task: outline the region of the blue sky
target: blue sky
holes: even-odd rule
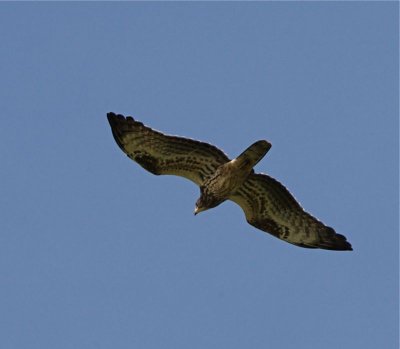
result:
[[[327,2],[177,3],[0,3],[1,54],[0,59],[1,150],[0,241],[0,343],[2,348],[361,348],[398,348],[398,125],[398,2]],[[198,187],[179,177],[151,175],[124,156],[114,142],[105,116],[108,110],[133,116],[155,129],[206,141],[235,156],[257,139],[267,139],[274,146],[255,169],[281,180],[311,213],[349,238],[355,252],[336,252],[302,249],[289,245],[246,224],[241,208],[230,202],[193,217],[194,204],[199,194]]]

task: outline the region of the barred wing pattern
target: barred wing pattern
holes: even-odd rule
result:
[[[308,248],[318,248],[330,250],[352,250],[351,246],[343,235],[335,233],[334,229],[326,226],[321,222],[303,210],[301,206],[283,185],[268,175],[262,174],[252,174],[235,194],[228,198],[236,203],[243,209],[248,223],[285,241],[298,246]]]
[[[210,144],[186,138],[167,135],[145,126],[140,122],[136,121],[131,116],[125,117],[122,115],[111,113],[106,114],[115,140],[121,149],[133,160],[150,172],[156,175],[175,175],[184,177],[201,186],[206,178],[213,174],[220,165],[229,161],[229,159],[221,150]]]

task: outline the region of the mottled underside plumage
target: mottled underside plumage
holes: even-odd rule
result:
[[[265,174],[257,174],[251,171],[244,183],[233,193],[226,198],[236,203],[243,209],[248,223],[283,240],[295,245],[308,248],[318,248],[330,250],[352,250],[351,246],[343,235],[335,233],[334,229],[326,226],[321,222],[303,210],[299,204],[284,186],[271,177]],[[212,177],[220,166],[227,163],[231,160],[219,149],[212,145],[187,138],[166,135],[145,126],[131,117],[126,117],[112,113],[107,114],[114,138],[118,145],[129,157],[151,173],[158,175],[167,174],[185,177],[198,185],[202,190],[205,182]]]

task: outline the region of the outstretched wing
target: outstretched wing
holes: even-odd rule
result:
[[[136,121],[130,116],[126,117],[112,113],[108,113],[107,115],[112,131],[115,140],[119,146],[129,157],[151,173],[158,175],[167,174],[185,177],[200,186],[206,178],[214,173],[218,166],[229,161],[229,158],[220,150],[212,145],[194,140],[181,137],[166,135],[145,126],[140,122]]]
[[[333,228],[326,226],[321,222],[303,210],[301,206],[283,185],[268,175],[262,174],[252,174],[237,192],[229,198],[236,203],[243,209],[248,223],[281,239],[297,246],[308,248],[318,248],[330,250],[352,250],[351,246],[344,236],[336,233]]]

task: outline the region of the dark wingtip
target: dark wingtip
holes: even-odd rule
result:
[[[343,251],[352,251],[353,249],[351,244],[349,243],[344,235],[338,234],[336,232],[337,243],[338,241],[338,247]]]
[[[335,246],[334,250],[341,251],[353,251],[353,249],[350,243],[346,242],[344,244],[339,246]]]
[[[125,123],[123,122],[127,122],[129,123],[134,122],[138,125],[144,125],[140,122],[136,121],[135,120],[132,116],[125,116],[121,114],[117,114],[112,112],[108,112],[107,115],[108,120],[111,126],[113,126],[119,123],[120,122]]]
[[[125,116],[121,114],[117,114],[112,112],[108,112],[107,115],[108,120],[111,126],[115,125],[118,121],[122,121],[126,119],[131,118],[129,117],[125,118]]]
[[[347,245],[345,249],[342,251],[353,251],[353,249],[350,243],[347,243]]]
[[[320,234],[320,239],[317,243],[301,244],[294,244],[301,247],[310,248],[317,248],[325,250],[336,251],[353,251],[351,244],[347,240],[345,236],[340,234],[336,233],[334,229],[330,227],[325,227],[323,231]]]
[[[321,242],[321,244],[320,248],[324,249],[340,251],[353,251],[352,245],[348,242],[345,236],[340,234],[336,233],[333,228],[327,227],[327,233],[329,234],[326,239]]]
[[[343,246],[342,244],[343,248],[343,251],[353,251],[352,245],[347,241],[346,242],[346,238],[344,236]]]
[[[125,116],[121,114],[117,114],[113,112],[107,112],[107,118],[109,122],[113,136],[116,142],[121,149],[126,153],[125,147],[122,141],[124,135],[131,132],[135,129],[144,127],[143,123],[137,121],[131,116]]]
[[[107,114],[107,118],[109,122],[112,132],[114,139],[118,145],[124,151],[124,147],[120,139],[121,135],[119,128],[120,125],[125,122],[126,118],[121,114],[117,114],[112,112],[108,112]]]

